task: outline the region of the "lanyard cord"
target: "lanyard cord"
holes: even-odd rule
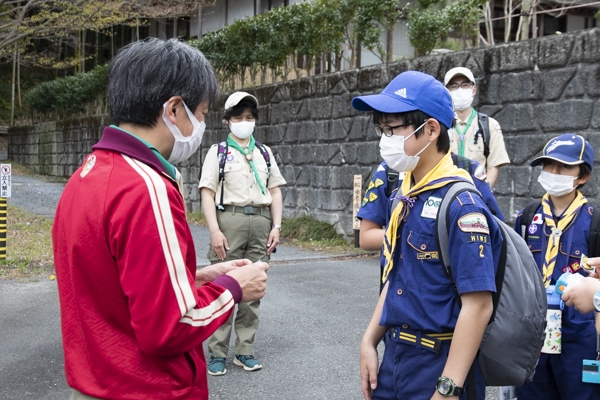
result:
[[[464,156],[464,145],[465,135],[477,113],[473,107],[472,111],[466,124],[464,130],[463,128],[462,133],[458,124],[456,125],[455,129],[458,135],[458,153],[460,156]]]

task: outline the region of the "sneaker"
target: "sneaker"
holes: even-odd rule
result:
[[[239,355],[235,354],[234,364],[243,368],[247,371],[251,371],[258,370],[262,368],[261,362],[252,355]]]
[[[218,376],[223,375],[227,372],[226,365],[226,358],[217,357],[213,357],[211,353],[210,359],[208,365],[208,374],[215,376]]]

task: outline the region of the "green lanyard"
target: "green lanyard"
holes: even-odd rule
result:
[[[464,129],[461,131],[458,124],[456,125],[455,129],[457,133],[458,137],[458,153],[460,156],[464,156],[464,147],[465,135],[473,120],[477,113],[473,107],[472,111]]]
[[[228,137],[227,142],[228,145],[237,150],[246,157],[252,169],[255,179],[259,186],[263,195],[266,194],[264,186],[262,183],[254,162],[252,158],[252,153],[255,148],[255,139],[251,134],[247,153],[241,145],[240,145],[232,138],[230,133]]]

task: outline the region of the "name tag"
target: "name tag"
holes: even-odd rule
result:
[[[430,196],[425,202],[425,204],[422,210],[421,217],[426,218],[432,219],[436,219],[437,217],[438,210],[440,206],[442,198]]]

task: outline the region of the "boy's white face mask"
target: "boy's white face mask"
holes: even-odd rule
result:
[[[414,156],[409,156],[405,153],[404,146],[404,142],[407,140],[426,124],[426,121],[409,135],[405,137],[398,135],[393,135],[389,137],[385,135],[382,135],[380,141],[380,154],[381,156],[391,169],[401,172],[409,172],[415,169],[420,159],[419,155],[432,143],[430,142]]]
[[[555,174],[542,170],[539,177],[538,176],[538,181],[542,186],[547,193],[551,195],[556,197],[560,197],[570,193],[575,190],[574,183],[575,177],[567,175],[563,175]]]
[[[187,160],[199,147],[202,141],[203,134],[206,127],[205,121],[199,122],[184,102],[183,105],[190,120],[193,126],[193,130],[191,135],[187,137],[183,136],[180,130],[167,118],[166,111],[166,102],[163,106],[164,110],[162,116],[163,120],[175,139],[174,145],[168,160],[169,163],[176,164]]]

